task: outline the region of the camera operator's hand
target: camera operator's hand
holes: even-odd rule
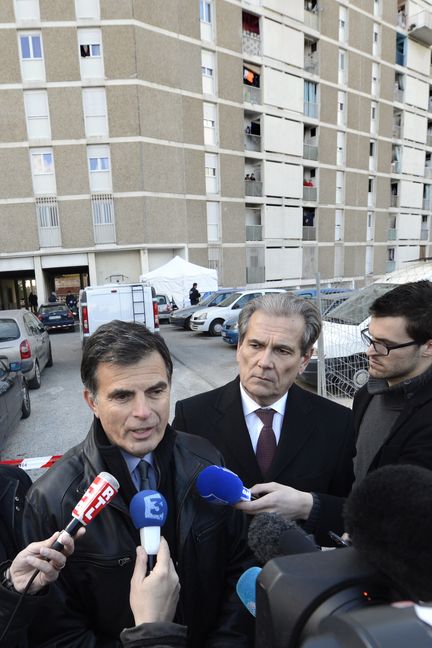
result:
[[[68,533],[64,532],[55,532],[51,537],[44,541],[31,543],[15,557],[10,567],[9,573],[9,577],[14,587],[17,592],[23,592],[30,578],[35,570],[38,569],[39,573],[33,582],[28,593],[36,593],[44,587],[57,579],[61,570],[66,564],[67,557],[73,553],[74,549],[74,541]],[[64,545],[64,549],[62,553],[50,548],[57,539]],[[85,529],[81,529],[77,535],[82,535]]]
[[[178,576],[170,556],[168,545],[165,539],[162,537],[155,567],[147,577],[147,555],[143,547],[139,546],[136,551],[137,555],[134,572],[131,580],[130,603],[136,624],[157,622],[172,621],[178,601],[180,588]]]
[[[235,508],[242,510],[249,514],[253,515],[264,512],[274,512],[293,520],[300,519],[304,520],[308,519],[313,503],[313,498],[311,493],[300,491],[288,486],[273,482],[269,483],[257,484],[251,488],[251,493],[259,498],[248,502],[241,502],[235,505]]]

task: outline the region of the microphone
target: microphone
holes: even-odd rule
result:
[[[130,503],[130,514],[135,528],[140,530],[140,534],[141,544],[144,548],[148,556],[154,556],[158,553],[160,544],[160,530],[166,520],[168,511],[167,503],[163,495],[157,491],[151,490],[143,490],[134,495]]]
[[[249,526],[248,537],[248,543],[250,548],[259,562],[263,564],[278,556],[316,552],[321,550],[316,545],[313,539],[294,521],[285,519],[280,515],[276,513],[261,513],[256,515]]]
[[[213,465],[207,467],[201,471],[196,481],[196,485],[199,493],[203,498],[212,503],[225,505],[227,504],[232,505],[242,501],[249,501],[253,498],[249,489],[245,488],[240,478],[234,473],[228,469],[220,466]]]
[[[116,478],[108,472],[100,472],[97,476],[76,505],[72,512],[72,519],[63,530],[73,537],[81,526],[85,526],[98,516],[105,506],[114,498],[118,491],[120,486]],[[58,540],[50,547],[58,551],[63,551],[64,545]]]
[[[248,569],[242,574],[238,580],[236,587],[236,591],[240,599],[248,611],[255,617],[256,615],[256,581],[258,576],[262,570],[261,568],[255,566]]]

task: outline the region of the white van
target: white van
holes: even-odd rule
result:
[[[367,369],[368,365],[365,346],[361,339],[361,331],[367,328],[370,320],[369,309],[374,300],[400,284],[424,279],[432,280],[432,262],[412,262],[402,269],[388,274],[358,292],[336,307],[324,318],[322,331],[326,380],[327,388],[332,385],[350,395],[367,382],[369,375]],[[316,348],[314,354],[307,368],[299,379],[311,385],[317,386],[317,371],[318,361]]]
[[[101,325],[116,319],[124,321],[135,321],[144,324],[152,332],[159,332],[158,307],[154,289],[146,283],[128,284],[115,284],[89,286],[79,292],[79,313],[81,342],[83,346],[87,338]]]

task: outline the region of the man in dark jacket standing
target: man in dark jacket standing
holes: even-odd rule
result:
[[[151,333],[142,324],[114,321],[102,326],[90,337],[83,354],[81,369],[85,399],[95,416],[91,429],[83,442],[66,453],[55,466],[33,485],[27,498],[25,525],[29,539],[66,525],[76,501],[99,472],[105,470],[113,474],[120,483],[120,492],[107,508],[92,524],[59,579],[65,598],[64,614],[59,618],[52,618],[43,639],[59,645],[109,648],[120,646],[119,632],[134,625],[129,602],[129,591],[139,537],[129,515],[129,502],[136,492],[144,488],[144,472],[151,488],[157,488],[168,502],[168,518],[162,530],[180,579],[181,591],[175,621],[188,627],[188,647],[245,647],[249,645],[244,625],[249,621],[235,593],[235,585],[242,572],[251,565],[245,540],[245,520],[242,514],[230,508],[213,506],[200,498],[195,488],[196,477],[208,464],[221,464],[221,456],[209,442],[199,437],[176,432],[168,425],[172,360],[163,339]]]
[[[190,304],[192,305],[196,305],[200,302],[199,301],[201,295],[198,290],[197,287],[197,283],[193,283],[192,287],[189,292],[189,296]]]
[[[400,285],[375,300],[370,309],[371,319],[368,329],[361,333],[367,348],[370,378],[367,384],[359,390],[355,396],[353,406],[357,453],[354,466],[356,482],[360,482],[368,472],[385,465],[398,463],[420,465],[432,470],[432,282],[424,280]]]

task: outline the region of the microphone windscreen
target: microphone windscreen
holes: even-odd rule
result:
[[[260,513],[254,517],[249,527],[248,538],[248,544],[258,561],[263,564],[278,556],[300,553],[307,553],[318,549],[315,545],[301,528],[293,520],[287,520],[277,513]]]
[[[244,488],[241,479],[233,472],[225,468],[218,466],[208,466],[199,474],[196,483],[199,494],[205,499],[210,502],[220,504],[234,504],[238,502],[242,499]]]
[[[236,591],[240,599],[248,611],[254,616],[256,616],[256,581],[259,574],[262,570],[258,567],[251,567],[242,574],[239,579],[236,586]]]
[[[145,490],[137,493],[132,499],[130,503],[130,514],[135,528],[140,529],[147,527],[161,527],[165,522],[168,510],[167,503],[163,495],[157,491],[149,490]]]
[[[72,512],[72,517],[80,522],[81,524],[86,525],[96,517],[101,511],[115,496],[119,489],[119,484],[116,478],[108,472],[101,472],[96,477],[74,508]]]

